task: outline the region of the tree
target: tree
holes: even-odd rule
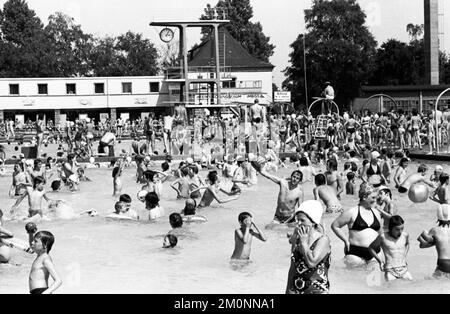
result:
[[[3,76],[16,77],[45,77],[54,75],[53,63],[54,64],[53,56],[50,42],[44,31],[43,25],[41,21],[36,15],[34,11],[30,9],[24,0],[9,0],[4,4],[4,8],[0,15],[2,39],[2,50],[0,50],[1,58],[3,64],[0,64],[2,69],[1,72]]]
[[[251,55],[261,60],[268,62],[270,57],[274,54],[275,46],[270,43],[270,37],[268,37],[264,34],[262,25],[258,22],[254,23],[250,21],[253,17],[253,9],[250,4],[250,0],[219,0],[214,9],[209,3],[204,10],[205,13],[199,18],[202,20],[209,20],[214,19],[213,11],[214,12],[224,13],[231,22],[225,26],[231,36],[239,42]],[[206,40],[211,35],[212,31],[210,28],[202,28],[202,41]]]
[[[136,34],[130,31],[125,34],[118,37],[115,47],[117,52],[118,64],[122,75],[127,76],[152,76],[157,74],[159,70],[158,65],[158,52],[154,45],[147,39],[143,39],[142,34]]]
[[[312,8],[305,11],[306,35],[300,34],[295,42],[291,44],[292,51],[290,55],[291,66],[285,70],[286,79],[282,86],[292,92],[293,100],[297,106],[303,103],[305,86],[304,77],[304,60],[303,39],[305,39],[306,66],[308,81],[308,95],[313,96],[320,96],[323,82],[330,81],[336,90],[336,102],[342,107],[347,107],[354,98],[358,96],[361,85],[366,84],[373,66],[373,62],[377,43],[365,24],[366,15],[355,0],[333,0],[329,1],[313,0]]]
[[[70,77],[71,76],[86,76],[90,74],[89,61],[89,57],[93,48],[93,36],[89,34],[85,34],[82,30],[80,25],[76,25],[73,18],[60,12],[58,12],[48,18],[48,24],[45,28],[46,35],[51,39],[55,56],[54,62],[58,76]]]

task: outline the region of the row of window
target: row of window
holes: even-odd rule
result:
[[[241,81],[231,80],[233,81],[228,81],[222,82],[222,88],[262,88],[262,82],[261,80],[255,81]]]
[[[66,95],[77,95],[77,88],[76,84],[72,83],[66,83]],[[122,94],[133,94],[133,87],[131,82],[123,82],[122,85]],[[105,94],[105,83],[94,83],[94,94]],[[20,95],[20,88],[19,84],[9,84],[9,95]],[[48,84],[37,84],[38,95],[48,95]],[[149,89],[150,93],[158,93],[160,89],[160,82],[149,82]]]

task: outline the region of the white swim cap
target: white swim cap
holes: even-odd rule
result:
[[[186,161],[187,164],[193,164],[194,162],[195,161],[191,158],[187,158]]]
[[[316,224],[320,224],[321,222],[322,217],[323,213],[323,208],[322,204],[318,201],[314,200],[310,200],[304,202],[300,205],[298,209],[296,209],[295,214],[299,213],[303,213],[307,215],[311,220],[312,222]]]
[[[92,164],[95,162],[95,158],[94,157],[90,157],[89,161],[91,165]]]
[[[381,156],[379,152],[375,151],[371,153],[372,158],[375,159],[379,158]]]
[[[443,172],[443,167],[439,165],[437,165],[435,169],[435,171],[439,172]]]

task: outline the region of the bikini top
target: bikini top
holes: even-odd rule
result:
[[[381,170],[379,166],[380,165],[376,165],[376,170],[377,168],[376,172],[373,168],[371,164],[365,173],[369,176],[376,175],[381,175]]]
[[[360,206],[358,206],[358,215],[351,229],[349,230],[356,231],[361,231],[365,230],[369,228],[373,229],[373,230],[378,232],[381,228],[381,226],[377,218],[371,209],[374,219],[374,221],[371,226],[368,226],[368,225],[362,218],[360,214]]]

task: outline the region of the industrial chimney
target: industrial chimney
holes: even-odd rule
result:
[[[425,25],[424,28],[425,33],[424,37],[425,59],[425,72],[426,84],[435,85],[439,85],[439,29],[438,0],[424,0]]]

